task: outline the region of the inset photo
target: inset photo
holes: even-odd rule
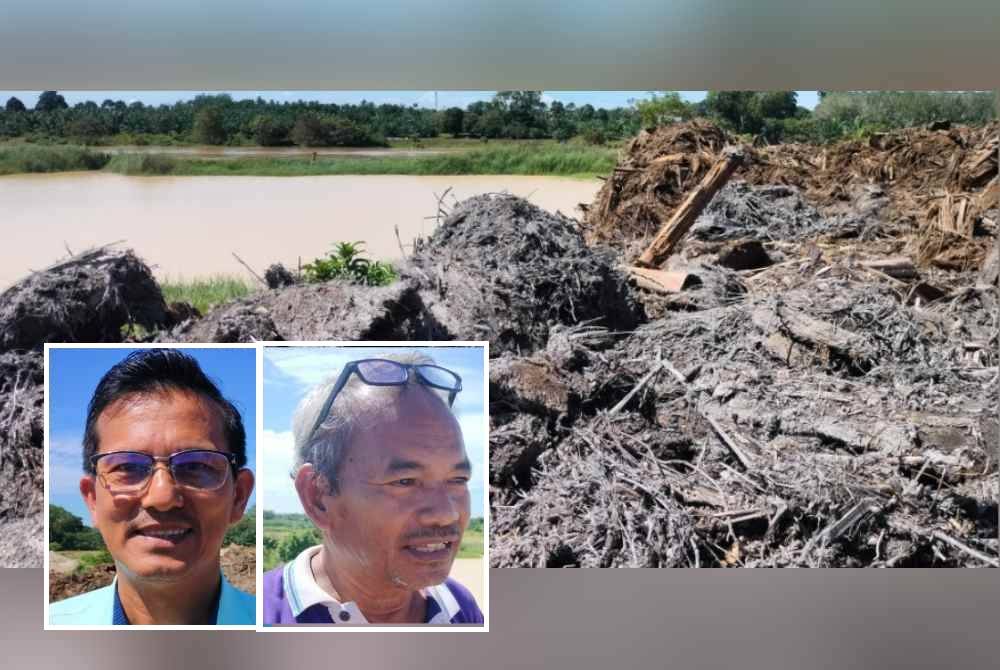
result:
[[[463,625],[476,630],[488,630],[487,423],[487,343],[363,343],[264,344],[263,349],[263,382],[261,491],[263,510],[262,622],[264,627],[329,626],[335,628],[375,625],[416,630],[435,625]]]
[[[46,399],[46,530],[49,547],[45,562],[46,628],[142,626],[196,627],[256,625],[256,526],[254,509],[258,349],[253,345],[213,345],[134,348],[117,345],[45,345]]]

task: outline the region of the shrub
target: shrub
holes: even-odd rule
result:
[[[227,136],[223,123],[223,111],[217,107],[206,107],[196,112],[192,133],[194,140],[199,143],[211,145],[220,145],[225,143]]]
[[[365,259],[361,254],[363,247],[363,242],[341,242],[334,245],[334,249],[327,257],[316,259],[302,268],[307,282],[315,283],[328,281],[334,279],[346,279],[372,286],[382,286],[390,284],[399,277],[395,269],[391,264]]]
[[[234,544],[253,547],[256,545],[256,533],[255,510],[251,507],[239,521],[228,529],[224,537],[224,545]]]
[[[280,560],[286,562],[294,560],[301,552],[310,547],[322,543],[322,537],[319,532],[314,528],[293,533],[285,537],[278,545],[278,554]]]

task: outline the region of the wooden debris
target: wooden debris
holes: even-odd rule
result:
[[[905,256],[897,256],[880,259],[862,261],[861,266],[869,269],[876,270],[896,279],[913,279],[919,276],[916,268],[911,259]]]
[[[767,332],[784,331],[797,340],[809,342],[849,356],[855,359],[867,359],[870,355],[867,345],[861,336],[829,323],[809,316],[799,310],[785,306],[777,305],[773,307],[764,306],[754,310],[751,316],[753,322]]]
[[[647,290],[667,294],[674,294],[702,284],[701,280],[697,275],[683,271],[670,271],[658,270],[633,266],[628,266],[626,270],[638,286]]]
[[[741,147],[730,147],[725,150],[719,160],[705,176],[699,185],[691,192],[674,213],[669,221],[662,227],[646,250],[636,262],[639,266],[656,267],[670,255],[717,192],[724,186],[738,166],[742,163],[746,156],[746,150]]]
[[[986,286],[996,285],[1000,276],[1000,243],[995,239],[991,249],[987,256],[980,271],[978,278],[978,284]]]

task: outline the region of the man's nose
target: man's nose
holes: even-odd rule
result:
[[[167,466],[162,464],[156,464],[150,476],[151,480],[143,497],[143,506],[161,510],[173,509],[171,508],[183,506],[184,499],[179,487],[175,481],[171,472]]]
[[[423,524],[443,526],[456,524],[460,519],[461,503],[447,485],[432,487],[427,490],[427,494],[424,500],[420,515],[420,519]]]

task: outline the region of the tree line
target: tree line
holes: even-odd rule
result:
[[[149,105],[113,100],[83,102],[70,106],[57,91],[44,91],[30,110],[18,97],[9,98],[0,114],[0,138],[19,138],[31,141],[63,141],[86,144],[102,143],[244,145],[321,147],[332,146],[386,146],[389,138],[423,139],[444,135],[484,139],[552,139],[563,141],[578,138],[593,145],[631,137],[643,128],[698,117],[713,120],[735,133],[762,138],[767,142],[796,141],[823,143],[885,130],[943,120],[958,123],[983,123],[996,118],[996,92],[820,92],[820,102],[813,111],[799,105],[795,91],[710,91],[701,102],[687,102],[676,92],[654,93],[625,107],[610,109],[545,100],[540,91],[499,91],[489,100],[441,110],[395,104],[329,104],[312,101],[278,102],[261,99],[235,101],[228,95],[202,95],[170,105]]]

